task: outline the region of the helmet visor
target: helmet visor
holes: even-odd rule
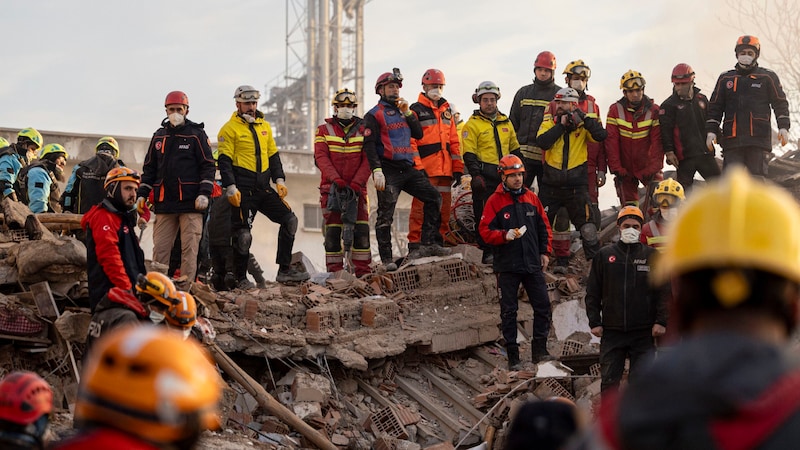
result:
[[[636,77],[623,81],[623,90],[630,90],[643,89],[645,85],[644,79],[640,77]]]
[[[578,65],[573,67],[570,71],[573,74],[578,75],[585,79],[589,79],[591,75],[591,71],[589,67],[584,65]]]
[[[260,93],[257,91],[242,91],[237,98],[237,101],[246,103],[251,102],[257,102],[260,97]]]
[[[524,170],[524,165],[522,164],[517,163],[513,164],[504,166],[500,166],[500,171],[504,174],[516,173]]]
[[[654,196],[656,203],[659,207],[673,207],[679,202],[679,198],[673,195],[663,193],[659,193]]]
[[[335,105],[343,104],[346,105],[356,105],[357,101],[355,94],[346,90],[345,92],[341,92],[336,95],[333,101]]]

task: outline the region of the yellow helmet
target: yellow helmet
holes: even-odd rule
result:
[[[193,340],[184,340],[180,334],[162,327],[150,326],[133,326],[116,329],[96,342],[84,365],[78,397],[75,407],[75,420],[79,425],[98,423],[136,435],[157,443],[172,443],[185,440],[205,429],[219,428],[219,421],[216,412],[221,393],[222,381],[204,349]]]
[[[10,146],[10,144],[5,138],[1,137],[0,138],[0,149],[5,148]]]
[[[620,81],[620,90],[644,89],[646,83],[645,79],[641,73],[633,70],[630,70],[623,74]]]
[[[356,107],[358,103],[357,97],[355,93],[346,88],[339,90],[334,94],[331,104],[332,106],[343,105],[348,105],[354,107]]]
[[[108,136],[104,136],[99,139],[97,143],[95,148],[97,153],[102,150],[107,150],[109,146],[113,150],[114,158],[118,158],[120,150],[118,143],[114,137]]]
[[[178,301],[178,292],[171,279],[167,276],[159,272],[151,271],[145,275],[139,274],[135,288],[137,292],[148,295],[166,307],[170,306]]]
[[[591,76],[591,69],[585,63],[582,59],[577,59],[579,60],[572,61],[568,63],[563,72],[563,74],[570,75],[574,74],[579,76],[584,79],[588,80]]]
[[[69,158],[68,152],[66,150],[61,144],[52,143],[44,146],[40,151],[38,157],[40,159],[44,159],[47,155],[59,153],[63,153],[65,158]]]
[[[696,191],[683,207],[669,234],[671,238],[664,248],[664,252],[655,267],[655,281],[666,281],[670,277],[704,269],[725,268],[752,268],[772,273],[800,283],[800,207],[792,196],[782,188],[756,180],[749,175],[743,167],[733,167],[725,176]]]
[[[661,181],[654,190],[653,198],[658,206],[670,206],[674,204],[676,200],[685,201],[685,193],[682,185],[672,178],[668,178]]]
[[[40,132],[33,128],[29,127],[23,129],[18,132],[18,142],[32,141],[36,146],[37,144],[37,148],[42,148],[43,144],[43,138]]]

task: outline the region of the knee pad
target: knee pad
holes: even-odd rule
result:
[[[234,249],[237,253],[242,255],[249,254],[249,250],[252,242],[252,236],[249,229],[241,229],[238,233],[233,242]]]
[[[327,226],[325,229],[324,241],[324,245],[326,252],[337,252],[341,251],[341,241],[342,225],[334,225],[332,226]]]
[[[284,225],[286,229],[291,235],[295,235],[298,227],[298,219],[296,215],[292,212],[289,218],[285,221]]]
[[[354,230],[354,236],[353,249],[369,249],[370,245],[370,241],[369,224],[363,223],[356,223]]]
[[[580,232],[581,238],[587,242],[593,242],[597,241],[597,229],[596,225],[592,222],[587,222],[580,228]]]
[[[554,218],[553,222],[552,227],[554,231],[568,231],[570,228],[570,222],[569,215],[566,208],[561,207],[557,212]]]

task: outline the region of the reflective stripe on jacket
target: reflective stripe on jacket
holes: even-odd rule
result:
[[[607,127],[608,137],[604,144],[609,167],[613,173],[623,171],[641,180],[653,175],[663,168],[664,155],[659,120],[659,106],[650,98],[645,95],[639,108],[635,109],[625,106],[629,104],[624,97],[610,107],[607,117]]]
[[[552,78],[549,82],[543,83],[536,81],[519,89],[515,95],[509,114],[509,118],[513,125],[519,142],[522,155],[526,158],[541,161],[543,152],[538,146],[536,140],[538,132],[549,104],[561,88]]]
[[[421,169],[421,162],[418,154],[411,144],[411,137],[422,138],[422,131],[418,119],[413,112],[407,117],[394,105],[382,100],[365,115],[365,147],[372,171],[386,165],[401,169],[413,167]],[[410,127],[413,122],[414,128]]]
[[[487,175],[494,178],[498,176],[496,167],[501,157],[519,151],[519,145],[513,125],[506,115],[499,113],[494,121],[482,115],[479,110],[475,110],[470,118],[463,127],[462,134],[461,150],[465,165],[471,176]]]
[[[220,130],[218,134],[218,159],[222,180],[223,188],[235,183],[240,187],[253,187],[266,188],[270,179],[274,181],[280,178],[285,178],[270,124],[265,119],[261,112],[257,111],[254,123],[250,124],[234,112],[229,120]]]
[[[327,194],[333,181],[340,178],[349,184],[354,182],[362,187],[361,192],[366,194],[366,184],[371,172],[363,147],[364,141],[364,124],[362,119],[355,116],[353,121],[349,126],[346,131],[336,118],[327,118],[324,123],[318,127],[315,138],[314,151],[315,163],[321,173],[321,179],[320,190],[321,194]]]
[[[418,103],[411,104],[411,109],[416,113],[423,131],[423,137],[419,139],[412,139],[411,143],[421,158],[421,162],[429,177],[440,176],[452,177],[454,171],[463,173],[464,169],[460,147],[459,137],[449,104],[445,99],[440,99],[436,104],[423,93],[419,93]]]

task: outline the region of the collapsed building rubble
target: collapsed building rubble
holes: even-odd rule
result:
[[[560,360],[531,365],[528,350],[525,370],[509,373],[500,339],[496,279],[490,268],[480,264],[481,251],[461,244],[451,257],[416,260],[391,273],[377,272],[358,280],[345,272],[313,277],[313,281],[294,286],[270,284],[264,289],[218,293],[199,283],[191,288],[202,307],[204,337],[229,381],[222,409],[225,427],[268,448],[317,448],[442,449],[476,446],[485,440],[490,448],[502,439],[509,416],[526,399],[560,396],[570,398],[590,415],[599,394],[598,342],[590,335],[583,304],[583,284],[587,265],[578,251],[566,276],[546,275],[553,308],[553,325],[548,348]],[[55,390],[56,406],[67,414],[75,400],[89,315],[86,297],[86,248],[77,240],[48,231],[73,227],[75,216],[42,224],[34,215],[24,213],[22,222],[4,221],[0,241],[0,282],[4,295],[0,296],[0,356],[2,372],[26,368],[44,374]],[[532,310],[522,305],[518,316],[521,341],[531,340]],[[205,441],[230,440],[225,432],[207,434]],[[520,343],[529,350],[529,342]]]

